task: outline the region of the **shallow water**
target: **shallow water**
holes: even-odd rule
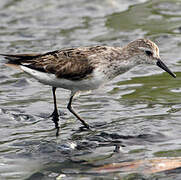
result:
[[[146,37],[156,42],[159,46],[162,59],[177,76],[176,80],[155,66],[139,66],[113,80],[98,90],[83,94],[76,98],[73,105],[77,112],[94,128],[93,132],[79,130],[81,125],[66,109],[69,96],[69,92],[61,89],[57,90],[58,107],[62,113],[60,124],[60,135],[56,139],[54,125],[49,116],[53,109],[51,88],[41,84],[29,76],[14,69],[4,66],[5,59],[1,58],[0,65],[0,130],[1,134],[0,141],[0,179],[54,179],[58,178],[67,179],[119,179],[123,177],[128,179],[181,179],[180,170],[145,175],[140,171],[136,175],[131,172],[117,172],[104,174],[90,173],[92,168],[115,162],[119,162],[158,157],[174,157],[181,156],[181,130],[181,89],[180,85],[181,75],[180,71],[181,59],[181,0],[138,0],[134,1],[116,0],[99,0],[87,1],[79,0],[75,1],[41,0],[34,1],[30,0],[0,0],[0,53],[45,52],[61,48],[102,44],[123,46],[130,41],[142,37]],[[121,152],[114,152],[118,146],[122,147]]]

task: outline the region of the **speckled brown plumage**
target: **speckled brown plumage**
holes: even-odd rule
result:
[[[171,76],[176,77],[160,59],[159,50],[156,44],[149,40],[143,39],[139,39],[130,43],[126,46],[122,48],[118,47],[99,46],[89,47],[84,47],[60,50],[55,51],[42,54],[23,54],[17,55],[1,54],[8,60],[8,64],[18,67],[42,83],[52,86],[52,89],[54,101],[54,110],[52,114],[52,119],[54,122],[58,133],[58,123],[59,119],[55,92],[57,87],[67,89],[71,91],[71,95],[67,107],[71,113],[79,119],[84,126],[89,130],[89,125],[72,109],[71,104],[74,96],[76,92],[81,91],[88,90],[92,90],[97,88],[107,81],[112,79],[118,75],[123,73],[140,64],[153,64],[158,66],[168,72]]]
[[[73,80],[77,80],[83,78],[92,73],[93,69],[99,64],[102,63],[106,63],[106,61],[110,61],[120,54],[120,49],[121,48],[117,47],[96,46],[94,47],[90,47],[76,48],[60,50],[55,51],[46,53],[44,54],[26,54],[12,55],[4,54],[4,56],[9,60],[8,64],[9,63],[20,65],[23,65],[32,69],[34,69],[43,72],[51,73],[56,75],[56,77],[60,78],[64,78]]]

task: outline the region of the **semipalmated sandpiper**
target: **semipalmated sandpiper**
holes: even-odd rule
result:
[[[117,47],[102,46],[86,47],[75,48],[59,50],[42,54],[1,54],[8,60],[7,65],[19,68],[33,77],[42,83],[48,85],[52,86],[53,97],[54,101],[54,110],[52,116],[54,122],[57,129],[59,129],[58,123],[59,117],[56,100],[56,88],[62,88],[70,90],[71,92],[70,98],[67,107],[70,112],[75,115],[88,130],[90,126],[74,111],[71,105],[74,95],[79,91],[92,90],[97,88],[104,83],[112,79],[118,75],[123,73],[129,70],[135,66],[141,64],[152,64],[158,66],[170,74],[171,76],[176,77],[160,59],[159,53],[159,49],[156,44],[149,40],[145,39],[139,39],[134,41],[133,41],[123,48]]]

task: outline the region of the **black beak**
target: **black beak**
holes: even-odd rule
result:
[[[157,66],[161,68],[167,72],[172,76],[175,78],[176,78],[176,75],[172,72],[171,72],[167,66],[159,59],[157,61]]]

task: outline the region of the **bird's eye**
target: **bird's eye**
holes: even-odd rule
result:
[[[151,51],[147,50],[145,52],[147,56],[152,56],[153,54]]]

